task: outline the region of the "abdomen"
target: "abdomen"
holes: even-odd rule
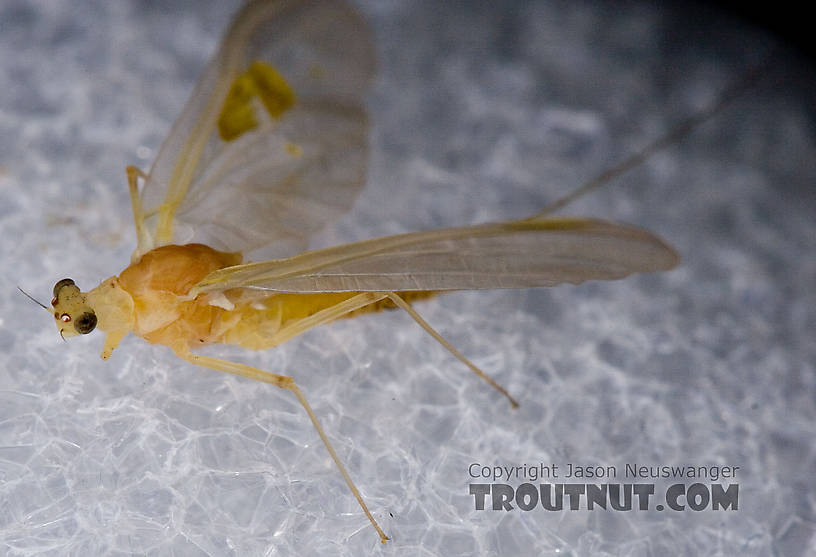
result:
[[[265,349],[276,345],[274,336],[280,329],[294,324],[303,319],[355,296],[357,292],[299,294],[295,293],[276,293],[250,304],[244,304],[219,316],[219,322],[224,323],[230,322],[229,328],[225,330],[217,342],[237,345],[252,349]],[[364,313],[370,313],[397,308],[390,300],[384,299],[346,314],[340,318],[355,317]],[[423,292],[400,292],[402,298],[410,301],[434,296],[435,292]]]

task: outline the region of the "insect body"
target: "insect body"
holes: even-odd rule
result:
[[[129,166],[128,177],[138,245],[129,267],[84,294],[69,278],[54,286],[53,315],[62,336],[86,334],[97,327],[107,334],[101,357],[107,359],[125,335],[132,332],[151,343],[169,346],[181,359],[209,368],[265,382],[290,390],[302,404],[356,499],[383,541],[388,539],[367,507],[293,378],[194,353],[196,347],[224,342],[258,350],[275,346],[316,326],[341,318],[394,306],[404,309],[431,335],[514,404],[516,400],[438,335],[412,308],[409,301],[449,290],[538,287],[622,278],[633,273],[671,269],[679,260],[673,250],[653,234],[635,227],[593,219],[553,218],[544,213],[522,220],[404,234],[304,252],[289,258],[244,263],[244,255],[275,242],[302,245],[315,230],[350,207],[364,181],[367,126],[361,100],[374,65],[370,36],[361,18],[341,1],[327,0],[319,2],[257,1],[248,4],[236,18],[147,175]]]

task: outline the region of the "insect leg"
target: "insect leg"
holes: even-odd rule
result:
[[[387,293],[377,292],[363,292],[333,306],[329,307],[297,321],[280,329],[274,336],[274,345],[276,346],[317,326],[328,323],[347,314],[379,301],[387,297]]]
[[[399,307],[403,309],[428,333],[452,354],[471,369],[471,370],[505,396],[510,402],[513,408],[518,408],[518,403],[507,391],[488,375],[469,360],[448,342],[421,317],[405,300],[395,293],[387,293],[387,297],[395,303]]]
[[[200,355],[188,351],[177,353],[179,357],[194,364],[211,369],[271,384],[292,392],[304,408],[333,460],[339,469],[345,481],[364,512],[380,536],[381,542],[385,543],[389,539],[376,521],[366,505],[362,497],[336,453],[312,409],[292,377],[280,375],[242,364]]]
[[[134,166],[127,166],[126,171],[133,214],[137,238],[138,246],[135,253],[144,254],[152,248],[152,240],[145,226],[145,213],[139,197],[138,188],[138,179],[146,180],[147,176],[143,171]]]

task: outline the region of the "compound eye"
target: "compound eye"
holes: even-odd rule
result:
[[[58,298],[59,291],[63,288],[67,286],[72,286],[76,284],[71,278],[66,278],[57,282],[54,287],[53,291],[54,299]]]
[[[97,324],[97,318],[94,312],[85,312],[75,321],[74,327],[77,332],[81,334],[87,334],[94,330]]]

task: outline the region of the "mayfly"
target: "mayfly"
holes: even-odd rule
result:
[[[516,406],[512,396],[442,338],[414,309],[410,301],[453,290],[547,287],[562,283],[620,279],[633,273],[669,270],[679,261],[675,252],[655,235],[632,226],[593,219],[549,217],[555,206],[527,219],[403,234],[306,252],[287,258],[245,263],[244,257],[278,241],[302,246],[315,231],[348,210],[365,181],[368,125],[362,101],[375,67],[371,36],[362,18],[341,0],[309,1],[252,1],[238,14],[147,174],[128,166],[127,176],[138,244],[128,268],[85,293],[70,279],[59,280],[54,287],[50,310],[62,337],[88,334],[97,327],[106,333],[101,358],[108,359],[125,335],[132,332],[150,343],[169,346],[179,358],[211,369],[265,382],[292,392],[304,408],[348,486],[383,542],[388,539],[361,497],[294,378],[199,354],[195,348],[222,343],[258,350],[276,346],[319,325],[348,316],[395,307],[405,310],[424,330]]]

